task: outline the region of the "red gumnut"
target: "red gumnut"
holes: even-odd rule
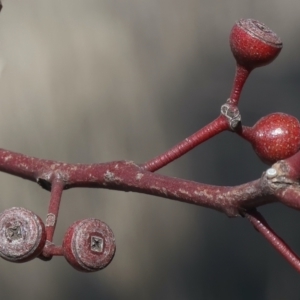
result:
[[[282,43],[279,37],[270,29],[266,25],[259,21],[251,19],[241,19],[235,23],[231,31],[230,38],[230,46],[233,54],[237,62],[237,64],[242,66],[249,70],[266,65],[272,62],[278,55],[282,48]]]
[[[76,269],[83,272],[94,272],[105,268],[112,260],[116,251],[115,239],[112,231],[106,223],[96,219],[91,218],[77,221],[70,226],[65,234],[62,246],[63,248],[64,255],[67,261]]]
[[[28,261],[38,256],[43,250],[46,240],[46,233],[43,221],[35,214],[31,211],[20,207],[14,207],[3,211],[0,215],[0,257],[8,261],[20,263]]]
[[[240,135],[251,143],[256,153],[262,161],[268,164],[272,164],[280,160],[285,159],[295,154],[300,148],[300,124],[297,118],[284,113],[272,113],[260,119],[252,128],[248,127],[244,127]]]

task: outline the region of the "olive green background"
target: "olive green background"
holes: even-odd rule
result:
[[[237,19],[251,17],[264,22],[282,38],[284,45],[282,53],[271,65],[254,71],[246,85],[242,95],[240,108],[244,124],[252,125],[261,117],[272,112],[281,111],[300,117],[299,1],[213,0],[51,0],[4,0],[0,20],[0,147],[33,156],[69,162],[91,163],[125,159],[143,162],[171,147],[215,118],[230,92],[235,68],[235,63],[229,48],[228,38],[231,27]],[[55,239],[59,245],[70,223],[82,218],[95,217],[106,222],[115,231],[117,250],[113,263],[101,272],[90,274],[76,272],[61,256],[47,262],[36,260],[21,265],[0,261],[0,291],[3,299],[193,299],[299,299],[300,289],[298,273],[242,218],[230,219],[216,211],[150,196],[103,190],[74,189],[64,192]],[[260,177],[266,166],[260,162],[248,144],[231,133],[222,133],[159,172],[168,175],[217,185],[237,185]],[[0,210],[15,206],[22,206],[32,210],[45,219],[50,194],[35,184],[6,174],[0,174]],[[300,214],[277,203],[259,209],[274,227],[300,254]]]

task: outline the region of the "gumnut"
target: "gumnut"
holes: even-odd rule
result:
[[[107,224],[97,219],[91,218],[77,221],[69,227],[64,237],[62,246],[63,248],[64,255],[67,261],[76,269],[83,272],[94,272],[105,268],[112,260],[114,256],[116,248],[115,239],[112,231]]]
[[[4,259],[13,262],[25,262],[35,258],[42,252],[46,241],[46,235],[44,223],[36,214],[29,210],[19,207],[14,207],[3,211],[0,215],[0,256]]]
[[[282,48],[282,43],[279,37],[270,29],[266,25],[259,21],[251,19],[241,19],[236,22],[231,31],[230,38],[230,44],[231,50],[237,62],[237,64],[242,66],[249,70],[266,65],[270,63],[277,57],[280,52]]]
[[[284,113],[272,113],[260,119],[252,128],[244,127],[241,136],[248,140],[252,144],[253,148],[262,161],[268,164],[272,164],[277,161],[285,159],[295,154],[300,148],[300,124],[297,118]]]

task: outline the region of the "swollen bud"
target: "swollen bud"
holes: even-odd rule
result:
[[[268,164],[272,164],[276,162],[288,158],[300,150],[300,124],[297,118],[287,114],[281,113],[273,113],[261,118],[252,128],[244,127],[243,131],[240,135],[251,143],[256,153],[261,159],[264,162]]]

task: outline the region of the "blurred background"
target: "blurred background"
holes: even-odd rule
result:
[[[225,102],[230,93],[235,66],[229,47],[228,36],[235,21],[240,18],[254,18],[263,22],[280,36],[284,44],[283,51],[271,65],[255,70],[246,84],[242,95],[240,108],[244,124],[252,125],[261,117],[271,112],[282,111],[300,118],[299,101],[300,59],[299,18],[300,2],[295,0],[278,1],[238,0],[84,0],[4,0],[0,20],[0,147],[33,156],[73,163],[87,163],[126,159],[141,163],[159,154],[196,131],[219,115],[220,106]],[[0,282],[1,298],[7,299],[171,299],[300,299],[299,275],[243,218],[229,219],[220,213],[203,208],[145,195],[101,190],[75,189],[64,192],[55,238],[59,245],[67,228],[78,219],[94,217],[106,222],[114,231],[117,243],[117,252],[113,261],[104,271],[88,274],[77,272],[61,257],[45,262],[37,260],[18,265],[0,260]],[[216,185],[235,185],[259,178],[266,167],[256,157],[249,144],[230,133],[223,133],[197,148],[171,165],[159,171],[163,174]],[[33,211],[45,219],[50,194],[33,183],[5,174],[0,174],[0,210],[19,205]],[[278,204],[273,204],[259,209],[278,233],[300,253],[300,214]]]

